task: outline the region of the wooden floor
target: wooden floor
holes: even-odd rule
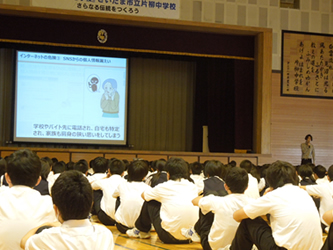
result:
[[[114,250],[170,250],[175,250],[173,249],[182,250],[201,250],[202,248],[200,244],[201,243],[195,243],[176,245],[165,244],[160,241],[156,233],[157,232],[151,232],[152,237],[149,239],[129,238],[126,234],[122,234],[117,230],[115,226],[109,226],[106,228],[108,228],[112,231],[114,239],[115,245],[115,246]]]

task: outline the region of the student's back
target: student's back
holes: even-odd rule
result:
[[[13,153],[13,154],[8,160],[6,177],[9,184],[10,188],[0,193],[0,249],[3,250],[20,249],[19,244],[23,236],[31,229],[45,222],[51,222],[56,220],[51,197],[47,196],[43,196],[36,190],[31,188],[37,184],[41,170],[41,164],[38,156],[33,153],[29,150],[21,150]]]

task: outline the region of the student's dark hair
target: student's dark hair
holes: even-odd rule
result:
[[[196,175],[200,175],[203,169],[203,167],[201,163],[199,162],[194,162],[190,164],[190,169],[191,167],[192,174]]]
[[[333,181],[333,165],[331,165],[328,170],[327,173],[327,174],[330,179],[330,181]]]
[[[70,162],[67,162],[66,167],[67,172],[69,170],[74,170],[74,164],[76,164],[72,161],[68,161]]]
[[[270,187],[274,189],[281,187],[288,183],[295,185],[298,185],[299,181],[298,177],[296,173],[296,169],[290,163],[282,161],[277,161],[273,163],[272,163],[270,167],[267,169],[266,174],[266,179]]]
[[[79,160],[79,161],[75,163],[73,169],[78,171],[84,174],[86,174],[86,172],[87,172],[89,168],[88,169],[88,165],[87,161],[83,160]]]
[[[127,159],[124,159],[122,160],[125,166],[125,170],[126,172],[130,163]]]
[[[229,162],[229,165],[232,167],[236,167],[237,164],[236,161],[233,160]]]
[[[232,193],[244,193],[244,192],[248,186],[248,174],[246,170],[241,168],[236,167],[232,167],[228,172],[226,175],[224,180],[226,184],[229,188]]]
[[[313,172],[311,166],[310,166],[306,164],[307,165],[301,165],[298,170],[298,173],[302,179],[306,178],[306,177],[310,178],[308,177],[312,176]]]
[[[108,162],[108,167],[110,171],[110,172],[112,175],[115,174],[121,175],[125,170],[125,165],[123,161],[118,159],[113,159]]]
[[[40,159],[46,161],[49,163],[50,167],[53,165],[53,162],[51,158],[47,156],[43,157]]]
[[[8,159],[7,164],[6,171],[10,178],[13,185],[22,185],[30,187],[34,187],[36,184],[39,177],[41,173],[41,163],[39,158],[37,154],[28,149],[24,149],[14,152]]]
[[[103,157],[98,157],[91,161],[93,161],[92,167],[93,166],[94,173],[105,173],[107,171],[108,167],[108,160]]]
[[[253,167],[253,163],[251,161],[247,160],[243,160],[240,164],[240,167],[244,169],[249,173],[251,173],[251,171]]]
[[[66,169],[66,164],[62,161],[58,161],[57,163],[56,161],[52,167],[52,169],[55,175],[56,174],[61,173],[65,171]]]
[[[6,169],[7,163],[5,159],[1,158],[0,161],[0,176],[4,175],[6,171]]]
[[[326,174],[327,171],[325,167],[321,165],[317,165],[313,170],[314,173],[320,178],[324,178]]]
[[[305,140],[309,139],[307,138],[310,137],[312,142],[313,138],[311,134],[307,134],[305,137]]]
[[[189,177],[189,172],[187,163],[181,158],[171,157],[167,162],[165,168],[166,170],[169,174],[169,178],[170,180],[174,180],[181,179],[181,178],[188,179]]]
[[[142,181],[144,177],[148,174],[148,168],[149,168],[146,161],[140,160],[135,160],[137,161],[133,161],[128,167],[128,171],[127,169],[128,175],[128,180],[129,182],[136,181]]]
[[[44,180],[46,180],[50,172],[50,166],[48,161],[44,160],[41,159],[41,178]]]
[[[204,175],[207,177],[211,177],[216,176],[221,177],[222,175],[222,163],[219,161],[214,160],[210,160],[205,164]]]
[[[156,181],[158,181],[161,175],[161,172],[166,170],[165,169],[166,161],[163,159],[161,159],[159,160],[154,161],[155,163],[156,168],[157,172],[158,173],[153,174],[153,175],[150,182],[152,185],[152,183],[156,183]]]
[[[58,159],[54,157],[51,159],[53,163],[59,162],[58,161]]]
[[[83,176],[81,172],[75,170],[71,170],[62,173],[57,179],[51,189],[53,203],[58,207],[61,216],[64,221],[71,220],[76,220],[87,219],[89,215],[91,209],[93,197],[93,192],[90,184],[88,180]]]

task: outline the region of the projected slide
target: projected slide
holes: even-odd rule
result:
[[[127,106],[127,58],[116,58],[92,56],[29,52],[25,51],[17,51],[15,105],[14,130],[14,141],[69,143],[110,144],[126,145]]]

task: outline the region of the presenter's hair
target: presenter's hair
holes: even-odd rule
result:
[[[76,220],[87,219],[89,215],[91,209],[93,198],[93,192],[90,184],[86,177],[83,176],[81,172],[75,170],[71,170],[62,173],[57,179],[51,189],[53,203],[58,207],[61,216],[64,221],[71,220]]]
[[[36,184],[39,177],[41,173],[41,162],[37,154],[27,149],[23,149],[15,152],[9,157],[7,162],[6,171],[10,178],[13,185],[22,185],[30,187],[34,187]]]
[[[307,138],[310,137],[312,142],[313,138],[311,134],[307,134],[305,137],[305,140],[309,139]]]
[[[269,185],[271,187],[274,189],[281,187],[288,183],[295,185],[298,185],[299,181],[296,171],[296,169],[290,163],[282,161],[277,161],[273,163],[272,163],[270,167],[267,169],[266,174],[266,178]]]
[[[247,171],[244,169],[236,167],[234,167],[229,170],[224,179],[226,184],[229,188],[232,193],[244,193],[244,192],[248,186],[248,179],[249,179]]]

